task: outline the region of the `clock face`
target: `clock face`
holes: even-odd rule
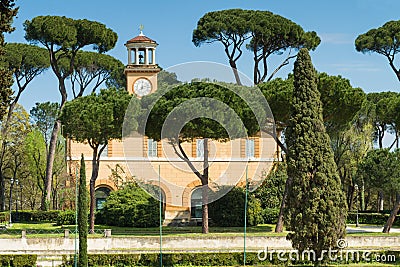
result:
[[[151,92],[151,84],[148,79],[141,78],[137,80],[136,81],[134,84],[134,90],[135,94],[141,97],[147,95]]]

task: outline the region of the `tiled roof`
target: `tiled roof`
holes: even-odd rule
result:
[[[126,42],[129,43],[156,43],[155,41],[151,39],[144,35],[139,35],[133,38]]]

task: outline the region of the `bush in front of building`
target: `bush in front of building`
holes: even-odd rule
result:
[[[264,208],[262,211],[263,223],[268,224],[273,224],[277,223],[277,220],[279,215],[280,209],[278,208]]]
[[[60,211],[57,218],[56,223],[57,226],[64,225],[75,225],[76,221],[75,220],[75,211],[73,210],[66,210],[64,211]]]
[[[155,227],[159,225],[159,202],[150,196],[150,195],[137,185],[130,184],[119,190],[112,192],[104,204],[101,210],[96,213],[96,224],[103,224],[111,226],[132,227],[137,227],[141,228],[146,227]]]
[[[287,174],[286,169],[287,167],[285,162],[275,162],[271,169],[272,170],[263,170],[262,177],[263,181],[261,185],[252,193],[256,198],[260,200],[262,209],[263,209],[262,214],[264,223],[272,224],[276,223],[278,218],[282,200],[285,188],[285,184],[287,179]]]
[[[209,204],[209,216],[212,220],[215,226],[228,227],[244,226],[245,191],[245,189],[240,187],[235,187],[222,197],[215,201]],[[250,194],[248,194],[247,217],[247,226],[254,226],[263,223],[262,212],[260,201]]]

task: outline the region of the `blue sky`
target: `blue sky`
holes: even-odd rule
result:
[[[24,38],[23,22],[40,15],[61,15],[73,18],[84,18],[101,22],[116,32],[119,37],[116,47],[107,53],[127,64],[127,53],[123,43],[139,34],[139,24],[144,24],[144,33],[159,43],[157,50],[157,62],[164,68],[189,61],[210,61],[228,64],[221,45],[213,44],[196,47],[191,43],[191,36],[199,18],[207,12],[233,8],[267,10],[285,17],[300,25],[307,31],[316,31],[323,41],[311,55],[315,68],[319,71],[348,78],[353,86],[363,88],[365,92],[394,90],[400,90],[400,83],[390,69],[385,58],[376,54],[361,54],[354,49],[354,41],[356,37],[372,28],[376,28],[391,20],[399,20],[400,0],[339,0],[335,1],[299,0],[186,0],[121,1],[87,0],[15,0],[20,8],[18,16],[14,21],[15,31],[11,34],[6,35],[6,42],[26,42]],[[41,76],[30,85],[20,101],[28,111],[36,102],[59,101],[59,94],[57,88],[57,82],[50,69],[47,74]],[[252,69],[251,54],[248,51],[238,63],[238,69],[251,77]],[[285,77],[293,68],[293,62],[278,73],[278,77]]]

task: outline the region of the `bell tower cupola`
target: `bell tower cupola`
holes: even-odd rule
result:
[[[153,40],[143,34],[143,26],[140,26],[140,34],[126,42],[125,46],[127,47],[128,55],[128,64],[125,68],[125,73],[127,81],[127,89],[130,94],[135,94],[139,97],[141,97],[151,93],[157,90],[157,74],[160,70],[156,62],[156,47],[159,45]]]

